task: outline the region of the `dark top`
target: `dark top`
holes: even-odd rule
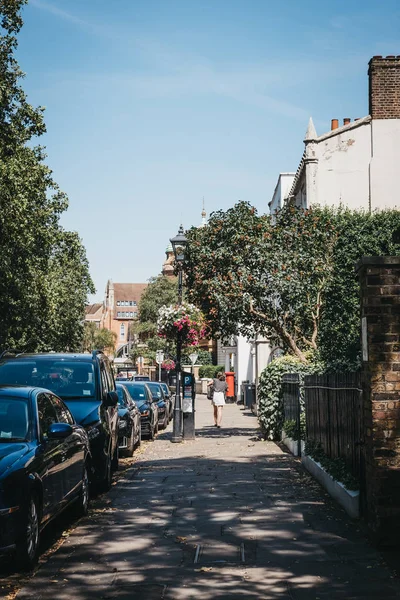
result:
[[[222,381],[216,378],[213,381],[213,387],[214,391],[219,392],[225,392],[228,388],[226,381]]]

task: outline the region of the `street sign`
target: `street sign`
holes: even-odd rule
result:
[[[162,350],[157,350],[156,355],[156,359],[155,359],[158,365],[159,363],[159,365],[163,362],[164,358],[164,354]]]

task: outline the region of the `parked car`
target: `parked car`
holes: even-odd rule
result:
[[[157,404],[153,400],[152,394],[148,386],[148,382],[126,382],[125,385],[131,397],[136,404],[141,414],[141,427],[142,437],[147,434],[151,440],[155,440],[155,434],[158,433],[158,409]]]
[[[169,419],[172,420],[173,416],[175,398],[175,394],[173,394],[168,385],[164,382],[160,382],[161,387],[164,393],[165,398],[169,400]]]
[[[30,569],[37,559],[40,533],[43,528],[66,507],[74,502],[79,515],[86,514],[89,500],[89,479],[90,459],[89,440],[84,428],[77,425],[70,411],[60,398],[46,389],[23,386],[0,386],[0,551],[15,550],[19,566]]]
[[[29,385],[46,388],[61,397],[72,413],[77,423],[86,429],[90,441],[91,461],[90,481],[102,490],[110,489],[112,480],[112,471],[118,468],[118,396],[116,392],[114,380],[108,359],[103,352],[95,350],[90,354],[57,353],[35,354],[18,354],[7,352],[0,355],[0,384],[14,384]]]
[[[134,381],[146,381],[146,382],[150,381],[150,377],[148,376],[140,375],[136,375],[131,379]]]
[[[169,422],[169,408],[170,402],[165,398],[164,393],[161,386],[159,382],[148,382],[147,384],[152,394],[153,400],[157,403],[158,409],[158,424],[160,429],[165,429]]]
[[[117,383],[116,386],[118,397],[119,432],[119,451],[126,456],[132,456],[135,449],[141,445],[141,419],[140,412],[130,395],[125,385]]]

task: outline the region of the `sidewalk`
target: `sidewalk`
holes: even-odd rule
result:
[[[255,417],[234,404],[225,406],[222,429],[213,428],[210,402],[203,396],[198,396],[196,417],[197,440],[173,445],[170,440],[172,426],[147,448],[140,460],[110,492],[111,505],[108,510],[83,521],[59,550],[17,596],[18,600],[115,600],[163,600],[216,599],[315,600],[400,598],[400,582],[391,575],[378,554],[366,541],[358,529],[302,469],[297,460],[285,453],[275,443],[260,441]]]

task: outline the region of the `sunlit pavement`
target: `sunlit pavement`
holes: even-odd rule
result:
[[[400,598],[400,583],[383,563],[381,557],[368,543],[355,522],[351,522],[302,469],[297,460],[285,453],[275,443],[262,441],[258,435],[256,418],[236,405],[226,405],[221,430],[213,426],[210,402],[201,395],[197,400],[197,441],[174,445],[170,441],[172,425],[147,447],[140,459],[111,490],[109,508],[82,521],[63,545],[16,596],[23,600],[154,599],[259,599],[315,600]]]

